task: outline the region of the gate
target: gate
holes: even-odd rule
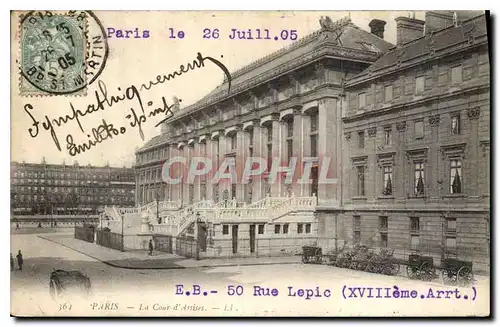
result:
[[[154,249],[158,251],[174,254],[188,258],[193,258],[197,260],[199,259],[199,249],[197,240],[191,237],[175,237],[168,235],[163,235],[157,234],[153,235]]]
[[[154,245],[155,250],[163,252],[171,253],[172,255],[174,249],[173,248],[173,237],[169,235],[153,235]]]
[[[87,227],[75,226],[74,232],[74,236],[77,240],[78,239],[93,243],[95,238],[94,233],[94,228]]]
[[[124,251],[123,236],[123,235],[115,233],[102,230],[98,230],[97,232],[97,236],[96,243],[99,245],[118,250],[123,251]]]
[[[177,237],[176,239],[176,243],[175,254],[189,258],[193,258],[197,260],[199,259],[199,253],[198,244],[196,240],[192,238],[182,237]]]

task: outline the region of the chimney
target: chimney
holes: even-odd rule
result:
[[[415,39],[422,37],[425,23],[424,21],[412,18],[406,17],[399,17],[395,19],[397,26],[397,45],[400,46]]]
[[[453,11],[427,11],[425,17],[426,33],[433,31],[439,30],[453,25]]]
[[[386,23],[385,21],[377,19],[373,19],[369,24],[369,26],[371,29],[371,33],[377,36],[382,39],[384,38],[384,31]]]

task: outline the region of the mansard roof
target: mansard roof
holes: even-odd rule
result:
[[[348,18],[343,18],[324,27],[283,48],[231,73],[232,81],[230,97],[270,80],[294,70],[305,64],[313,62],[325,56],[335,57],[346,60],[368,62],[373,62],[383,53],[389,50],[394,45],[358,27]],[[228,83],[225,79],[223,83],[197,102],[179,111],[177,117],[181,117],[188,112],[192,112],[206,106],[220,101],[228,97]]]
[[[232,81],[231,92],[228,96],[228,84],[226,80],[219,86],[195,103],[178,111],[166,123],[170,122],[202,108],[219,102],[283,75],[327,56],[346,60],[372,63],[384,53],[394,46],[390,43],[369,32],[364,30],[353,24],[350,18],[343,18],[335,22],[325,23],[323,19],[319,21],[322,28],[277,51],[255,61],[231,73]],[[146,150],[167,142],[170,134],[162,134],[152,138],[135,153],[140,153]]]
[[[424,36],[406,43],[402,46],[398,46],[391,49],[361,73],[353,77],[346,82],[346,87],[353,86],[412,66],[446,55],[460,51],[483,42],[487,34],[486,22],[484,13],[479,16],[464,21],[457,26],[451,26],[435,31],[428,33]]]

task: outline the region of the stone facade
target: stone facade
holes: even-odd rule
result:
[[[490,75],[485,17],[481,15],[471,19],[461,14],[461,21],[448,20],[450,16],[433,13],[426,21],[421,36],[402,30],[403,35],[397,47],[381,39],[380,21],[372,27],[375,36],[356,27],[347,19],[326,26],[301,40],[234,73],[231,95],[227,94],[226,82],[194,105],[177,110],[162,128],[162,134],[154,138],[137,152],[137,204],[144,205],[156,199],[181,202],[184,207],[206,198],[216,203],[228,198],[249,205],[266,197],[317,196],[317,204],[311,234],[299,241],[298,235],[279,236],[272,233],[278,221],[265,225],[265,235],[256,235],[264,241],[269,234],[272,239],[267,247],[275,254],[288,246],[292,251],[309,237],[326,249],[340,249],[344,244],[362,243],[374,247],[392,247],[402,258],[417,249],[439,259],[450,254],[487,264],[489,247]],[[269,183],[269,172],[254,177],[249,184],[224,181],[212,185],[211,178],[225,157],[235,158],[238,177],[244,167],[245,158],[262,157],[268,162],[270,156],[277,157],[281,166],[288,166],[290,158],[320,157],[320,163],[313,166],[310,184],[297,183],[304,166],[299,164],[293,184]],[[185,157],[202,156],[210,159],[217,166],[205,177],[197,177],[192,184],[170,185],[162,182],[161,166],[164,161],[175,156]],[[212,252],[233,255],[231,232],[237,221],[213,225]],[[248,252],[244,246],[245,234],[252,224],[241,223],[238,231],[242,246],[238,252]],[[322,167],[326,177],[336,179],[333,183],[319,184]],[[179,176],[184,168],[173,165],[171,175]],[[229,225],[229,234],[222,233],[223,225]],[[321,158],[328,158],[328,165],[321,165]],[[298,229],[295,223],[290,223],[290,231]],[[399,24],[398,28],[408,28],[408,24]]]
[[[123,207],[134,207],[135,193],[135,180],[133,168],[80,166],[76,163],[72,165],[60,165],[43,163],[22,163],[12,162],[11,167],[11,207],[14,215],[95,215],[106,205],[117,205]]]

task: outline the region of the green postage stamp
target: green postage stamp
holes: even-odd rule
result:
[[[86,16],[84,12],[79,13],[71,12],[64,14],[56,14],[45,10],[45,12],[28,12],[21,20],[20,33],[20,49],[21,53],[20,70],[20,90],[22,95],[46,95],[83,94],[86,87],[86,32]]]

